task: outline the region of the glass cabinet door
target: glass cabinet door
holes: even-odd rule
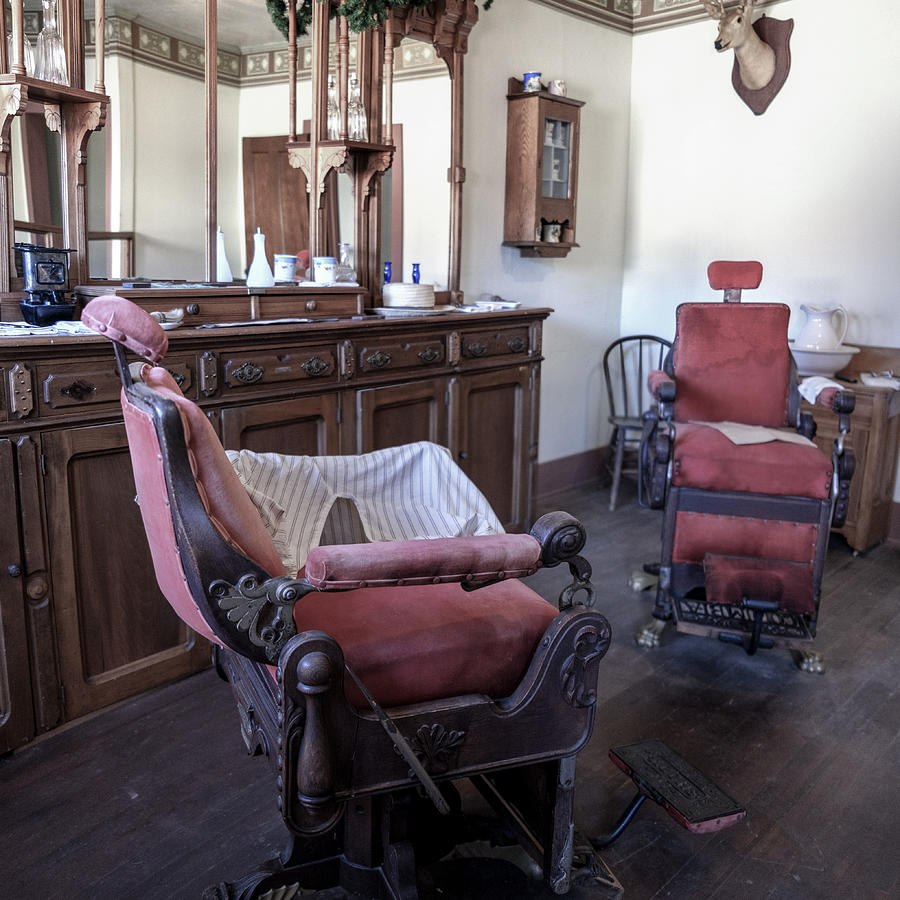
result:
[[[570,174],[572,122],[549,117],[544,117],[543,140],[542,188],[542,197],[549,199],[568,199],[570,192]]]

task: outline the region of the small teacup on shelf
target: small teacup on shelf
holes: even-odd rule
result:
[[[523,90],[527,92],[537,92],[541,90],[541,72],[528,72],[523,74]]]

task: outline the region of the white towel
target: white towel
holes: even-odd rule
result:
[[[401,540],[503,533],[504,529],[483,495],[453,461],[447,449],[429,442],[419,442],[356,456],[295,456],[247,451],[225,451],[259,512],[289,573],[301,569],[311,548],[323,544]]]
[[[842,386],[836,382],[824,376],[811,376],[801,380],[799,387],[799,391],[802,397],[810,404],[815,404],[817,398],[820,392],[826,388],[833,387],[842,390]]]
[[[809,446],[815,446],[814,442],[802,435],[792,430],[750,425],[726,421],[720,422],[701,422],[693,421],[689,424],[699,424],[716,429],[736,445],[743,445],[764,443],[779,441],[799,444]]]

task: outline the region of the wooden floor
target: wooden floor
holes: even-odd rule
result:
[[[608,761],[607,748],[653,736],[666,741],[748,809],[747,820],[717,835],[695,836],[681,829],[655,804],[645,804],[632,825],[604,857],[625,888],[627,898],[741,898],[834,898],[900,898],[900,546],[886,544],[855,557],[839,537],[832,540],[817,646],[825,655],[826,675],[801,674],[784,651],[764,651],[750,659],[737,647],[668,632],[659,650],[638,650],[632,635],[650,617],[651,597],[630,591],[628,575],[658,554],[660,514],[638,509],[626,487],[619,510],[608,513],[608,490],[594,487],[555,496],[543,507],[567,509],[587,523],[598,606],[613,624],[614,644],[601,666],[600,695],[593,740],[579,758],[577,822],[582,833],[607,832],[633,794],[631,783]],[[145,695],[0,760],[0,896],[12,898],[96,898],[103,900],[197,898],[206,885],[239,875],[280,848],[283,838],[268,764],[245,756],[228,688],[211,671]],[[564,582],[562,570],[551,570],[529,580],[546,597],[554,599]],[[472,882],[461,896],[519,900],[522,892],[487,891]]]

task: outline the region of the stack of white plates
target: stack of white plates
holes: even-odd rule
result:
[[[398,308],[429,308],[434,307],[435,301],[434,284],[398,283],[388,283],[383,286],[383,304],[387,307]]]

